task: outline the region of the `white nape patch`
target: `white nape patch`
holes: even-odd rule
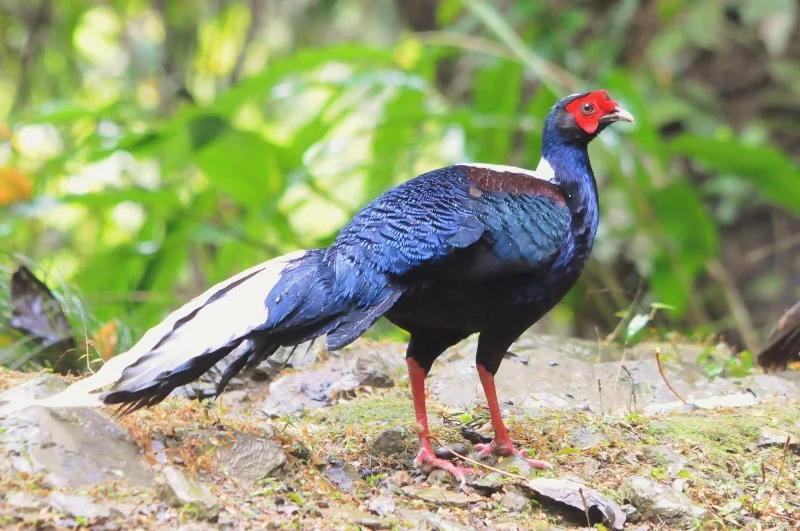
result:
[[[143,356],[148,355],[126,378],[126,384],[144,383],[164,372],[172,371],[193,358],[220,348],[266,322],[268,315],[267,299],[271,291],[280,280],[287,263],[302,257],[308,251],[297,251],[253,267],[212,287],[171,314],[163,321],[145,333],[141,339],[128,351],[110,359],[97,373],[73,384],[61,392],[48,398],[33,401],[20,406],[35,405],[50,407],[94,407],[102,404],[96,391],[116,382],[120,379],[124,370],[139,361]],[[249,277],[212,302],[207,302],[222,290],[245,277]],[[196,314],[173,332],[175,324],[192,313]],[[168,339],[159,345],[168,334]]]
[[[510,166],[478,163],[462,163],[457,165],[464,166],[468,166],[487,169],[502,173],[513,173],[526,175],[535,178],[548,181],[553,181],[555,177],[554,171],[550,164],[542,157],[535,171],[529,170],[522,168]]]
[[[538,178],[552,182],[556,181],[555,180],[555,173],[552,167],[548,161],[543,157],[542,157],[539,162],[535,171],[538,177]]]

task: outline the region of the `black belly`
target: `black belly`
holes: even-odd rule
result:
[[[561,299],[575,281],[567,282],[565,278],[554,284],[537,277],[518,276],[484,280],[439,281],[431,283],[422,283],[411,286],[385,316],[396,325],[412,333],[417,329],[461,331],[464,336],[502,326],[512,322],[524,329],[534,324]]]

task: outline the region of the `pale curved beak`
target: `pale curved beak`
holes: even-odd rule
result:
[[[617,108],[610,114],[606,117],[611,121],[615,122],[620,121],[632,123],[635,123],[635,119],[633,115],[629,112],[619,107],[615,107]]]

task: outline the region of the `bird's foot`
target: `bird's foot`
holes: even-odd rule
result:
[[[445,459],[437,458],[430,449],[422,448],[415,459],[414,463],[422,471],[427,474],[436,469],[444,470],[450,473],[464,485],[465,479],[465,475],[475,474],[472,468],[459,467],[455,465],[450,461]]]
[[[526,450],[515,449],[511,443],[505,444],[499,444],[494,441],[488,444],[478,444],[474,447],[482,458],[490,455],[503,456],[508,456],[519,455],[525,458],[531,467],[541,469],[553,469],[552,465],[545,461],[534,459],[529,457]]]

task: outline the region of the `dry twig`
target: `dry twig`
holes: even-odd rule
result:
[[[660,349],[656,348],[655,351],[655,356],[659,371],[664,381],[667,386],[680,401],[686,404],[687,402],[672,386],[668,380],[666,376],[661,362],[661,358]]]
[[[579,493],[581,497],[583,503],[585,515],[587,520],[587,527],[591,528],[592,526],[589,514],[589,511],[588,504],[583,491],[583,488],[579,488]]]
[[[703,497],[702,500],[705,505],[706,505],[713,515],[722,521],[732,525],[740,528],[744,528],[744,526],[719,514]]]
[[[471,459],[456,452],[443,443],[440,439],[433,435],[430,435],[430,438],[437,442],[441,446],[454,455],[470,463],[505,476],[525,481],[529,480],[526,477],[499,469]]]
[[[771,501],[777,488],[785,467],[788,452],[791,441],[791,435],[787,435],[785,443],[780,467],[775,481],[773,487],[767,500],[764,505],[765,508],[768,508]]]

